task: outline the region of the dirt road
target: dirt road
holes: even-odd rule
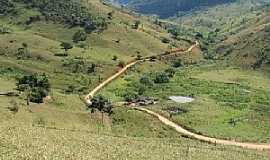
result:
[[[90,105],[91,104],[91,100],[98,91],[99,91],[111,82],[122,75],[123,74],[130,68],[140,62],[147,61],[151,59],[149,58],[144,58],[140,60],[136,60],[129,63],[124,67],[116,73],[104,81],[92,90],[89,94],[85,96],[85,100],[86,104]],[[197,40],[193,45],[186,50],[181,52],[182,54],[190,52],[196,47],[200,44],[199,43]],[[175,51],[170,51],[173,52]]]
[[[262,144],[246,143],[231,141],[227,140],[223,140],[209,137],[200,135],[195,133],[193,133],[185,129],[179,125],[171,121],[163,116],[159,114],[144,108],[134,107],[134,109],[144,112],[157,118],[164,124],[173,128],[179,133],[180,133],[193,139],[195,139],[206,142],[214,144],[228,145],[232,146],[236,146],[244,148],[262,150],[268,150],[270,149],[270,145],[268,144]]]

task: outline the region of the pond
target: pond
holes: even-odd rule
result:
[[[195,99],[190,97],[176,96],[170,96],[169,99],[178,103],[189,103],[194,101]]]

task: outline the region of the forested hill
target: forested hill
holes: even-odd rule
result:
[[[167,18],[175,15],[179,12],[184,12],[203,7],[209,7],[217,5],[227,3],[234,2],[237,0],[119,0],[117,1],[123,4],[128,4],[129,7],[133,8],[139,12],[141,13],[148,14],[156,14],[160,16],[162,18]]]

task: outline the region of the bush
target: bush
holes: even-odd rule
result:
[[[119,61],[118,66],[119,67],[124,68],[125,66],[125,62],[123,61]]]
[[[87,38],[87,34],[84,30],[80,30],[76,32],[73,36],[73,42],[78,43],[80,41],[85,41]]]
[[[156,83],[169,83],[170,78],[169,77],[165,72],[159,72],[161,73],[156,73],[154,81]]]
[[[170,78],[174,77],[175,73],[175,70],[172,68],[168,68],[170,69],[166,69],[165,72],[166,74],[167,72],[167,74]]]
[[[183,66],[182,60],[180,59],[178,59],[172,62],[172,67],[177,68],[178,68]]]
[[[141,77],[139,81],[140,81],[140,83],[146,86],[151,86],[149,87],[153,86],[153,82],[150,76],[149,75],[145,75]]]
[[[8,107],[8,108],[11,112],[16,113],[19,111],[19,107],[18,103],[14,100],[13,100],[11,101],[10,102],[11,106]]]
[[[119,58],[118,57],[114,55],[112,59],[114,61],[115,61]]]
[[[22,43],[22,47],[20,49],[19,47],[16,54],[17,58],[18,59],[27,59],[31,58],[30,52],[27,44],[26,43]]]

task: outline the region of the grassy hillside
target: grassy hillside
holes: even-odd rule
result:
[[[254,1],[240,1],[237,3],[232,3],[228,5],[222,5],[214,7],[204,11],[197,12],[184,16],[173,19],[175,22],[179,23],[177,31],[180,38],[186,36],[186,32],[192,37],[196,37],[201,40],[202,47],[206,58],[215,59],[227,59],[232,62],[235,62],[244,66],[252,67],[256,68],[269,63],[269,52],[268,46],[269,40],[268,36],[269,20],[269,1]]]

